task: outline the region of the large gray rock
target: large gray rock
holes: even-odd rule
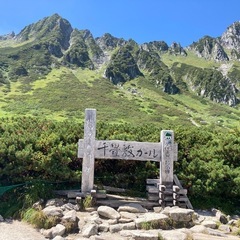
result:
[[[138,213],[145,213],[148,211],[139,204],[137,203],[131,203],[129,204],[128,204],[121,206],[118,208],[118,212],[123,212]]]
[[[148,230],[150,231],[142,230],[135,230],[131,231],[127,230],[123,230],[119,232],[121,236],[126,238],[127,239],[145,240],[159,240],[159,236],[161,236],[161,230]]]
[[[169,230],[167,231],[162,231],[158,234],[165,240],[188,240],[189,238],[189,234],[186,233],[179,230]]]
[[[67,211],[74,210],[79,211],[80,209],[78,205],[77,204],[75,205],[71,203],[67,203],[63,205],[62,204],[61,208],[63,211]]]
[[[200,224],[208,228],[216,229],[217,227],[217,223],[215,221],[211,220],[205,220]]]
[[[102,206],[98,207],[97,211],[100,216],[110,219],[119,219],[121,217],[119,213],[113,208],[106,206]]]
[[[74,233],[79,231],[78,222],[79,222],[79,218],[77,216],[77,212],[75,210],[72,210],[64,212],[64,215],[61,220],[61,224],[65,226],[66,228],[66,232],[69,233]]]
[[[45,215],[50,216],[62,217],[63,216],[63,212],[61,208],[59,207],[51,206],[49,206],[47,207],[42,210]]]
[[[41,229],[40,232],[45,238],[52,238],[52,229]]]
[[[4,219],[0,214],[0,222],[3,222],[4,220]]]
[[[102,223],[98,225],[98,231],[103,232],[108,232],[109,230],[109,224],[105,222],[106,223]]]
[[[145,214],[136,219],[135,220],[136,227],[139,229],[158,229],[156,228],[165,229],[169,229],[170,225],[170,221],[169,217],[164,214],[152,213],[148,212],[150,213],[145,213]]]
[[[193,226],[191,229],[190,227],[191,232],[196,233],[207,233],[208,231],[206,227],[202,225],[197,225]]]
[[[119,220],[120,223],[126,223],[134,221],[137,217],[134,213],[126,212],[120,212],[121,218]]]
[[[178,222],[189,222],[193,220],[193,217],[194,211],[190,209],[176,208],[171,208],[169,211],[169,216],[173,221]]]
[[[77,216],[77,212],[74,210],[69,211],[65,212],[63,217],[61,218],[64,220],[72,222],[76,222],[78,220]]]
[[[131,223],[119,224],[111,225],[109,226],[109,230],[111,233],[120,232],[122,230],[135,230],[136,228],[135,223],[133,222]]]
[[[123,224],[114,224],[116,225],[111,225],[109,226],[109,230],[111,233],[115,233],[121,231],[123,228]]]
[[[54,198],[56,199],[51,199],[46,202],[45,207],[52,206],[60,207],[60,206],[64,205],[64,201],[62,199]]]
[[[56,236],[60,236],[64,235],[66,228],[66,227],[61,224],[57,224],[56,226],[52,228],[52,237],[55,238]]]
[[[82,232],[82,236],[88,238],[91,236],[96,235],[98,232],[98,225],[94,223],[89,223],[91,224],[87,224],[84,228]]]

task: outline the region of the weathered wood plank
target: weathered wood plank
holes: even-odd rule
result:
[[[181,191],[183,188],[177,176],[174,174],[174,176],[173,176],[175,184],[180,188]],[[188,193],[186,193],[184,194],[183,192],[184,197],[188,198],[184,201],[186,202],[186,206],[190,209],[193,209],[193,207],[191,203],[186,194]]]
[[[82,174],[82,178],[81,191],[84,192],[89,192],[93,189],[94,179],[94,164],[95,160],[94,147],[95,143],[96,125],[96,110],[94,109],[86,109],[85,112],[84,133],[83,154]]]
[[[103,186],[104,190],[111,192],[125,193],[127,190],[126,189],[113,187],[107,186]]]
[[[145,142],[129,141],[113,140],[97,140],[95,141],[94,150],[95,158],[98,159],[112,159],[131,160],[148,161],[152,161],[159,162],[161,159],[161,144],[159,143]],[[79,139],[78,146],[78,158],[82,158],[84,153],[84,141],[83,139]]]
[[[158,201],[159,200],[159,196],[157,195],[152,194],[148,194],[147,196],[149,201]]]
[[[173,164],[174,156],[173,152],[174,146],[174,132],[171,130],[162,130],[161,133],[161,142],[162,146],[161,151],[162,160],[160,164],[160,184],[162,185],[166,185],[169,187],[167,188],[172,188],[173,184]]]
[[[158,194],[159,192],[158,188],[154,186],[147,186],[146,189],[148,193],[154,193]]]
[[[160,183],[160,179],[148,179],[146,180],[147,184],[156,185],[154,184],[159,184]]]

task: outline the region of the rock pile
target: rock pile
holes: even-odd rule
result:
[[[210,211],[196,211],[189,209],[185,209],[177,207],[165,207],[167,208],[156,207],[151,211],[147,210],[137,203],[131,203],[123,205],[115,209],[108,206],[101,206],[80,211],[79,204],[64,203],[61,199],[53,199],[48,201],[46,205],[41,210],[46,216],[58,219],[56,226],[46,229],[39,230],[43,236],[48,239],[61,240],[77,240],[84,239],[107,240],[113,239],[118,240],[122,239],[152,240],[158,239],[171,240],[195,240],[212,239],[216,240],[220,239],[224,240],[227,239],[231,240],[240,239],[237,235],[240,233],[239,222],[240,224],[239,216],[227,216],[215,208]],[[38,209],[42,208],[38,203],[33,206]]]

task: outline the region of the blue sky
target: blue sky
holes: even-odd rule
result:
[[[1,0],[0,21],[0,35],[6,34],[13,31],[17,34],[26,26],[37,21],[56,13],[69,21],[73,28],[82,29],[89,29],[95,38],[101,36],[105,33],[109,33],[117,37],[122,37],[127,40],[131,38],[140,44],[146,42],[157,40],[164,40],[169,45],[174,41],[179,43],[183,46],[190,45],[193,41],[197,41],[205,35],[216,37],[220,36],[233,22],[240,21],[240,0],[141,0],[46,0]]]

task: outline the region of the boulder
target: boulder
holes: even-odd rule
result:
[[[52,238],[52,229],[41,229],[40,232],[45,238]]]
[[[111,233],[115,233],[121,231],[123,229],[123,225],[121,224],[114,224],[116,225],[111,225],[109,226],[109,230]]]
[[[66,227],[61,224],[57,224],[56,226],[52,228],[52,236],[53,238],[57,236],[61,236],[64,235],[66,228]]]
[[[167,240],[187,240],[189,239],[189,235],[188,234],[183,232],[179,230],[169,230],[167,231],[161,231],[161,233],[159,233],[159,236],[163,237],[162,238],[162,239]]]
[[[92,236],[97,234],[98,232],[98,225],[94,223],[89,223],[91,224],[86,224],[88,225],[84,226],[84,228],[82,232],[82,236],[88,238]]]
[[[63,216],[63,212],[61,208],[59,207],[51,206],[49,206],[47,207],[42,210],[45,215],[50,216],[62,217]]]
[[[78,221],[77,214],[78,213],[74,210],[70,210],[70,211],[65,212],[63,217],[62,218],[62,219],[67,221],[74,222]]]
[[[144,240],[158,240],[161,235],[161,230],[148,230],[150,231],[142,230],[135,230],[131,231],[127,230],[122,230],[121,232],[120,230],[120,235],[125,238],[129,239]]]
[[[205,220],[200,224],[208,228],[216,229],[217,227],[217,223],[215,221],[211,220]]]
[[[51,199],[46,202],[45,207],[52,206],[60,207],[60,206],[64,205],[64,201],[62,199],[56,198],[55,199]]]
[[[135,221],[133,220],[137,218],[137,217],[134,213],[124,212],[120,212],[121,218],[119,220],[120,223],[125,223]]]
[[[125,211],[125,212],[136,213],[145,213],[148,211],[139,204],[137,203],[130,203],[119,207],[118,210],[118,212]]]
[[[75,205],[71,203],[67,203],[63,205],[62,204],[61,209],[64,211],[68,211],[66,210],[70,211],[68,210],[74,210],[79,211],[80,209],[78,205],[77,204]]]
[[[190,227],[191,232],[196,233],[207,233],[208,231],[206,227],[202,225],[197,225],[193,226],[191,229]]]
[[[120,212],[118,212],[113,208],[106,206],[102,206],[98,207],[97,211],[100,216],[110,219],[119,219],[121,217],[119,213]]]
[[[173,227],[176,228],[191,227],[195,224],[193,224],[193,219],[195,219],[194,211],[190,209],[185,209],[177,207],[172,207],[174,208],[170,208],[168,212],[168,215],[172,222]]]
[[[169,217],[165,215],[160,213],[161,214],[156,213],[152,213],[148,212],[150,213],[146,213],[140,217],[136,219],[135,220],[136,227],[139,229],[158,229],[156,228],[165,229],[169,229],[170,225],[170,221]]]
[[[171,208],[169,211],[169,215],[170,219],[174,221],[175,222],[189,222],[193,220],[193,217],[194,211],[190,209],[178,208]]]
[[[98,231],[103,232],[108,232],[109,230],[109,224],[107,223],[101,223],[103,224],[99,224],[98,227]]]

